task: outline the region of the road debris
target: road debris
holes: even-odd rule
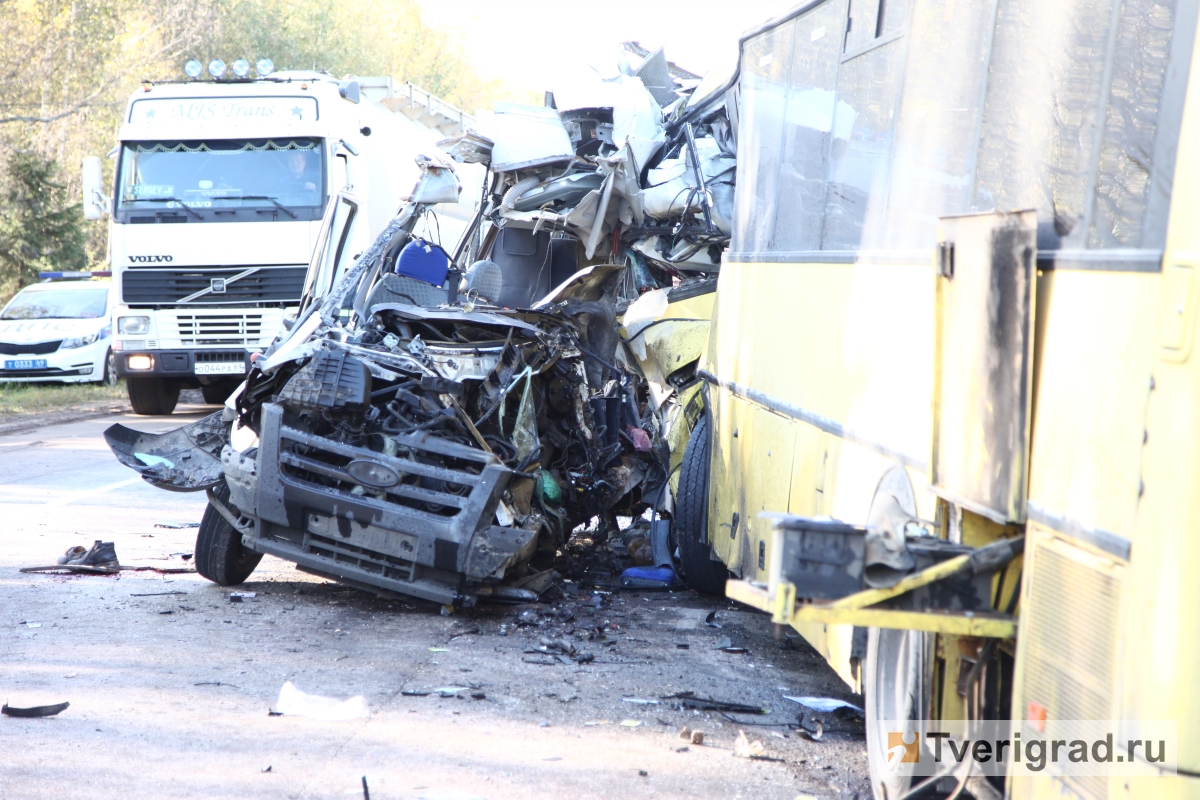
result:
[[[664,701],[678,701],[676,705],[680,708],[746,714],[771,714],[771,709],[758,706],[714,699],[698,696],[691,692],[683,692],[663,697]]]
[[[0,707],[0,714],[11,717],[30,718],[38,718],[55,716],[71,706],[69,702],[63,702],[58,704],[23,708],[9,706],[7,703]]]
[[[199,528],[199,522],[180,521],[162,521],[154,524],[154,528],[173,529],[180,529]]]
[[[274,711],[279,714],[301,716],[320,721],[346,721],[370,716],[364,696],[359,695],[343,700],[308,694],[298,689],[290,680],[282,685]]]
[[[91,547],[73,546],[57,559],[57,564],[50,566],[39,566],[20,568],[21,573],[66,572],[70,573],[115,574],[121,569],[115,549],[114,543],[96,540]]]
[[[734,752],[735,756],[746,758],[751,758],[762,757],[765,753],[765,749],[761,741],[758,740],[750,741],[743,730],[739,730],[738,735],[734,743]]]
[[[794,702],[815,711],[829,713],[842,709],[849,709],[861,716],[865,714],[864,710],[846,701],[833,698],[815,697],[806,697],[783,695],[784,699]]]

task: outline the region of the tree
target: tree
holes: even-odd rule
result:
[[[0,195],[0,206],[5,211],[0,217],[0,296],[7,298],[24,286],[36,281],[38,271],[80,271],[87,267],[85,248],[86,233],[80,203],[71,204],[68,187],[57,180],[57,166],[55,161],[31,151],[16,151],[7,160]]]

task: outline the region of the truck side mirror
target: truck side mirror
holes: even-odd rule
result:
[[[98,220],[103,218],[107,212],[107,199],[103,190],[103,181],[100,157],[91,156],[84,158],[82,168],[82,187],[84,216],[88,220]]]

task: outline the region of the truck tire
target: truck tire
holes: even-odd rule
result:
[[[241,542],[241,535],[210,503],[205,509],[198,532],[194,556],[197,572],[207,579],[221,586],[231,586],[243,583],[255,569],[263,555],[244,547]],[[229,488],[222,482],[215,490],[216,498],[228,504]]]
[[[909,791],[914,783],[912,766],[900,761],[893,770],[888,767],[888,732],[897,726],[887,724],[925,718],[925,705],[928,694],[928,637],[924,632],[907,630],[870,628],[869,632],[864,670],[865,722],[869,772],[875,800],[894,800]],[[923,745],[917,735],[915,742]]]
[[[227,383],[223,382],[216,382],[201,386],[201,392],[205,403],[211,405],[223,405],[232,392],[234,387]]]
[[[710,453],[711,448],[707,417],[702,415],[690,435],[681,466],[674,521],[682,577],[686,585],[705,594],[724,595],[728,571],[722,562],[712,560],[706,534],[708,503],[708,484]]]
[[[180,391],[180,382],[176,379],[169,379],[153,377],[130,377],[126,380],[128,396],[133,410],[138,415],[170,415],[176,407]]]

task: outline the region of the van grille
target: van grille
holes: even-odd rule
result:
[[[304,266],[278,267],[263,266],[258,268],[244,267],[222,268],[201,267],[166,269],[132,268],[121,274],[121,289],[123,301],[128,306],[198,305],[297,304],[302,294],[306,271]],[[225,283],[223,293],[211,292],[214,279],[227,281],[249,269],[256,269],[253,273],[232,282]],[[188,300],[199,292],[206,292]]]
[[[1025,650],[1021,705],[1015,711],[1024,718],[1031,701],[1045,707],[1048,720],[1114,720],[1115,677],[1118,632],[1123,570],[1112,561],[1101,565],[1094,556],[1060,540],[1047,539],[1042,535],[1033,550],[1028,606],[1022,610],[1022,636]],[[1102,800],[1107,797],[1107,780],[1100,776],[1060,778],[1087,799]]]

